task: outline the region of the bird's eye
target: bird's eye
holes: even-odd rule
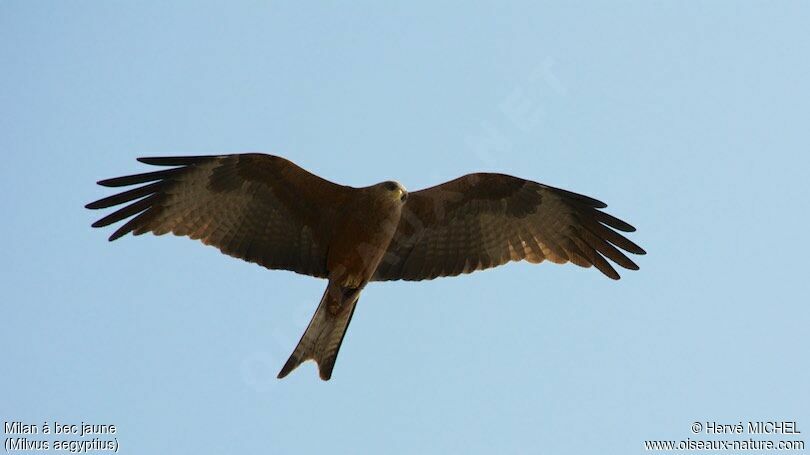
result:
[[[386,182],[386,188],[390,191],[394,191],[398,189],[397,185],[393,182]]]

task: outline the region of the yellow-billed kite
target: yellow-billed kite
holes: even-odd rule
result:
[[[327,288],[310,323],[278,377],[283,378],[304,361],[312,358],[318,365],[320,378],[328,380],[361,291],[370,281],[425,280],[486,269],[514,261],[572,263],[584,267],[594,266],[611,279],[620,279],[608,259],[625,268],[635,270],[639,267],[619,250],[645,255],[645,250],[615,231],[634,232],[633,226],[601,211],[607,205],[593,198],[508,175],[488,173],[470,174],[437,186],[410,193],[393,180],[362,188],[335,184],[310,173],[284,158],[261,154],[209,156],[140,158],[141,163],[170,167],[164,170],[98,181],[100,185],[111,187],[144,185],[88,204],[86,208],[99,209],[126,204],[93,224],[97,228],[130,218],[108,238],[112,241],[128,233],[181,234],[218,248],[224,253],[272,269],[282,269],[329,280]]]

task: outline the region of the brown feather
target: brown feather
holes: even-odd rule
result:
[[[573,238],[568,238],[566,242],[566,249],[568,252],[569,257],[572,263],[576,265],[581,267],[588,268],[593,265],[591,261],[586,254],[577,245]]]
[[[624,268],[632,270],[637,270],[640,268],[636,264],[612,245],[611,245],[591,232],[588,228],[583,226],[580,231],[584,240],[592,247],[601,254]]]
[[[88,204],[85,207],[89,209],[98,209],[111,207],[115,205],[119,205],[151,194],[159,190],[164,184],[163,182],[156,182],[151,184],[140,187],[111,196],[104,198]]]
[[[102,218],[92,224],[92,227],[104,227],[139,213],[149,208],[161,195],[154,194],[146,198],[137,201]]]
[[[579,249],[584,252],[586,256],[593,265],[605,275],[612,279],[618,280],[620,277],[614,268],[606,261],[604,257],[591,246],[584,241],[580,235],[572,236],[572,239]]]

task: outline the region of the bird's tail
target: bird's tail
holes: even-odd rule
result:
[[[295,349],[278,375],[279,379],[286,376],[306,360],[313,359],[318,365],[319,375],[322,380],[329,380],[344,336],[350,322],[359,297],[359,289],[344,288],[338,285],[330,283],[327,288],[313,317]]]

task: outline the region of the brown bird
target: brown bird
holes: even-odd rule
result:
[[[99,228],[130,218],[109,237],[110,242],[130,232],[136,235],[147,233],[183,235],[217,247],[224,253],[272,269],[282,269],[329,280],[313,319],[278,376],[282,379],[305,360],[315,360],[322,380],[330,379],[341,343],[363,288],[371,281],[406,280],[418,281],[473,272],[515,261],[571,263],[584,267],[594,266],[613,280],[620,276],[606,259],[633,271],[639,267],[618,249],[641,255],[646,251],[615,231],[633,232],[634,227],[602,211],[607,205],[590,197],[504,174],[476,173],[409,194],[398,182],[388,181],[362,188],[338,185],[310,173],[284,158],[261,154],[139,158],[142,163],[170,168],[162,170],[98,181],[106,187],[142,186],[86,204],[92,210],[127,204],[91,225]]]

